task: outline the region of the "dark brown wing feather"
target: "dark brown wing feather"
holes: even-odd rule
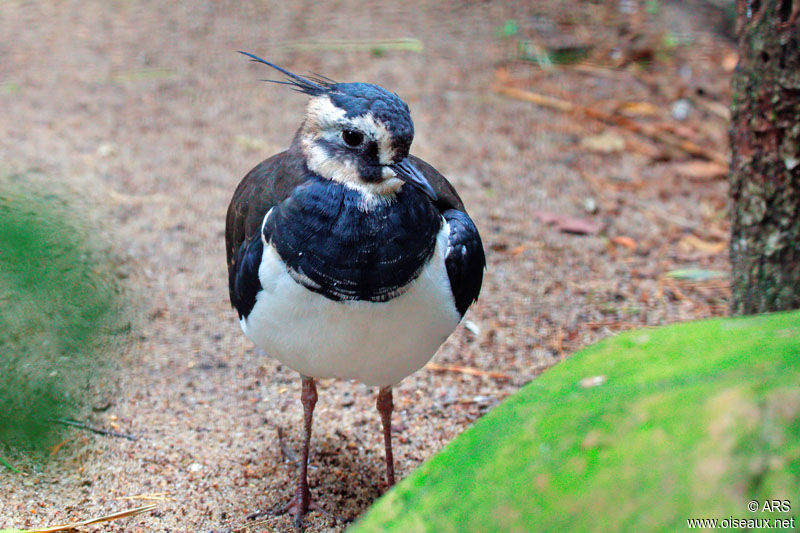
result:
[[[466,213],[463,203],[455,190],[448,180],[432,166],[423,160],[411,154],[408,158],[424,176],[437,194],[437,199],[434,203],[439,211],[443,213],[449,209],[455,209]]]
[[[233,262],[237,251],[243,242],[259,231],[265,215],[273,207],[288,197],[295,188],[308,178],[303,161],[291,156],[285,151],[268,158],[252,169],[239,184],[228,207],[226,222],[226,246],[227,262],[229,270],[234,267]]]

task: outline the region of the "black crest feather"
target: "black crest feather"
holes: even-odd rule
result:
[[[336,82],[327,77],[321,76],[302,77],[248,52],[240,51],[238,52],[248,57],[254,62],[262,63],[282,73],[287,76],[288,80],[284,81],[274,80],[262,80],[268,82],[287,85],[291,86],[295,90],[314,97],[329,92]]]

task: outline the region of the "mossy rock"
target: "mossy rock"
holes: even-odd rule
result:
[[[527,385],[480,420],[372,506],[351,531],[662,531],[687,529],[687,518],[759,518],[786,519],[797,515],[800,504],[800,312],[727,319],[717,319],[628,332],[582,350]],[[790,512],[762,512],[765,500],[790,500]],[[758,500],[759,512],[749,512],[749,501]]]

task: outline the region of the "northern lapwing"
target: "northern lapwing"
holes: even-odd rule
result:
[[[356,380],[379,388],[376,405],[383,425],[387,484],[395,484],[391,439],[392,386],[425,365],[458,324],[471,304],[478,298],[486,261],[479,233],[454,188],[433,166],[408,153],[415,133],[408,105],[395,94],[377,85],[365,83],[338,83],[326,77],[302,77],[247,52],[240,52],[287,76],[279,82],[309,96],[305,116],[288,149],[261,162],[244,177],[234,194],[226,214],[226,243],[230,298],[244,332],[264,352],[301,374],[305,432],[297,490],[287,506],[299,526],[310,505],[307,471],[313,409],[317,400],[315,378],[338,378]]]

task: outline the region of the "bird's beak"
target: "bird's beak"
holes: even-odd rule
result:
[[[414,186],[422,191],[434,201],[437,199],[437,194],[428,181],[416,167],[406,158],[399,162],[389,166],[397,175],[401,180]]]

